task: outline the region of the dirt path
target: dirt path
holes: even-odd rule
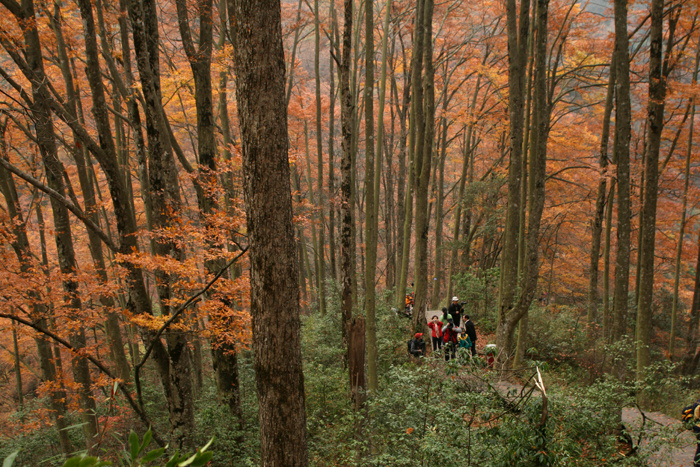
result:
[[[658,440],[659,436],[667,436],[667,433],[659,433],[658,427],[672,427],[675,439],[669,440],[668,444],[681,444],[678,448],[667,445],[650,458],[648,465],[656,467],[692,467],[696,446],[695,436],[689,431],[683,429],[682,423],[678,420],[658,412],[644,412],[644,417],[637,408],[624,408],[622,414],[622,421],[636,444],[643,422],[646,430],[656,433],[653,441],[659,441],[663,444],[664,439]],[[513,394],[520,394],[522,386],[505,381],[501,381],[493,385],[505,398]],[[647,445],[650,441],[642,441],[642,446]]]

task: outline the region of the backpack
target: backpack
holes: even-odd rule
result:
[[[700,414],[700,400],[699,400],[690,405],[685,407],[682,411],[682,422],[692,422],[698,419]]]
[[[407,344],[407,350],[410,355],[411,353],[413,339],[410,339]]]

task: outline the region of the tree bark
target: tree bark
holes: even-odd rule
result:
[[[682,199],[681,219],[679,223],[679,229],[678,240],[675,257],[674,275],[673,298],[671,317],[671,325],[668,351],[670,359],[674,361],[675,351],[676,328],[679,293],[681,258],[683,249],[685,232],[687,207],[690,178],[690,165],[693,151],[694,120],[696,107],[694,94],[688,104],[690,112],[690,120],[688,132],[688,140],[684,172],[684,185]],[[696,50],[695,64],[692,81],[693,86],[697,84],[697,80],[700,63],[700,42]]]
[[[612,342],[617,342],[626,334],[627,328],[626,324],[627,320],[630,262],[630,220],[631,216],[630,201],[630,166],[629,147],[631,128],[630,82],[629,73],[629,42],[627,30],[627,0],[614,0],[615,27],[616,81],[615,87],[616,99],[616,118],[614,147],[615,161],[617,165],[618,209],[617,224],[617,248],[615,262],[615,272],[613,308],[614,312],[611,338]],[[623,377],[623,368],[618,368],[616,372],[619,377]]]
[[[645,163],[644,209],[643,222],[640,227],[641,248],[639,252],[640,276],[640,283],[636,330],[637,336],[637,380],[642,381],[650,361],[650,347],[652,328],[652,305],[654,282],[655,243],[658,181],[659,176],[658,167],[661,138],[664,125],[664,112],[669,55],[671,54],[675,27],[674,17],[676,13],[671,13],[669,21],[669,44],[665,51],[666,59],[662,62],[663,44],[663,26],[664,0],[652,0],[651,7],[650,51],[649,71],[647,153]]]
[[[591,244],[587,309],[587,335],[589,340],[593,339],[597,334],[598,283],[599,261],[603,223],[605,212],[605,203],[607,195],[607,179],[608,155],[610,124],[614,98],[616,65],[614,53],[611,60],[605,106],[604,110],[599,162],[600,178],[598,184],[594,217],[591,224]]]
[[[260,411],[261,465],[308,466],[304,384],[301,355],[298,274],[293,230],[287,125],[287,112],[284,91],[284,57],[281,26],[281,7],[278,0],[266,0],[255,4],[240,0],[234,0],[234,13],[231,17],[232,23],[237,97],[243,152],[244,190],[250,250],[251,278],[251,308],[256,381]]]
[[[352,150],[354,105],[350,87],[350,70],[353,12],[353,0],[344,0],[344,28],[343,33],[341,61],[339,65],[340,81],[341,107],[342,155],[341,164],[341,205],[340,266],[341,288],[341,319],[344,347],[349,350],[350,341],[348,336],[353,307],[353,295],[352,286],[354,279],[354,252],[352,231],[354,227],[352,220],[352,161],[354,154]]]

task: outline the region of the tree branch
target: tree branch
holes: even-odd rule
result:
[[[119,252],[119,249],[100,228],[84,214],[80,208],[69,201],[63,196],[51,188],[41,182],[30,175],[25,173],[14,166],[3,158],[0,158],[0,164],[8,170],[50,196],[61,203],[90,229],[104,242],[104,244],[114,252]]]
[[[77,350],[68,342],[54,333],[26,319],[7,313],[0,313],[0,318],[6,318],[25,325],[50,338],[76,354],[85,358],[89,361],[107,376],[115,381],[120,391],[128,401],[135,413],[137,413],[146,426],[151,426],[153,433],[153,438],[160,447],[167,445],[164,441],[153,429],[152,424],[146,413],[137,405],[124,383],[117,379],[104,364],[100,361],[88,354]]]
[[[218,272],[201,290],[192,296],[172,314],[170,318],[161,326],[151,339],[147,349],[142,359],[134,368],[134,376],[139,404],[143,406],[140,381],[140,370],[146,362],[150,355],[153,349],[155,344],[160,338],[162,334],[179,316],[184,310],[198,298],[209,290],[214,283],[222,276],[224,272],[247,252],[248,247],[245,247]]]

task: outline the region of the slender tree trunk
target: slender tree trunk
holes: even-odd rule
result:
[[[365,191],[366,213],[365,233],[366,237],[365,300],[367,365],[368,387],[371,392],[375,392],[378,388],[377,373],[377,354],[375,309],[376,301],[375,279],[377,262],[378,218],[378,203],[379,187],[374,178],[379,179],[381,167],[379,158],[375,168],[374,107],[374,20],[373,1],[365,0],[365,78],[364,95],[365,117]],[[379,119],[383,118],[381,110]]]
[[[592,231],[589,274],[589,284],[587,310],[587,335],[589,340],[593,339],[597,334],[598,283],[599,259],[603,223],[605,212],[605,203],[607,192],[607,181],[608,153],[610,126],[614,95],[616,66],[615,61],[615,54],[613,54],[610,67],[603,121],[599,162],[600,171],[594,217],[591,226]]]
[[[35,337],[35,341],[43,380],[50,384],[49,399],[48,405],[57,430],[57,434],[62,453],[67,456],[72,452],[72,446],[68,435],[67,404],[67,396],[62,383],[57,377],[57,373],[49,342],[41,337]],[[24,222],[19,207],[19,201],[14,181],[9,173],[4,167],[0,167],[0,190],[5,198],[9,216],[12,220],[14,238],[11,245],[18,259],[21,274],[28,273],[33,267],[32,253]],[[33,298],[32,317],[42,329],[48,329],[47,310],[37,292],[29,290],[29,296]],[[6,158],[6,152],[4,132],[4,125],[0,134],[0,157]]]
[[[316,132],[317,154],[317,186],[316,203],[319,228],[318,242],[316,246],[318,257],[318,299],[320,312],[323,316],[326,312],[325,283],[325,219],[324,210],[325,202],[323,180],[323,157],[321,109],[322,104],[321,95],[320,66],[320,20],[319,1],[315,0],[314,4],[315,26],[315,49],[314,64],[316,95]]]
[[[613,209],[616,187],[616,180],[612,178],[607,197],[605,219],[605,233],[603,257],[604,264],[603,283],[603,334],[607,340],[611,335],[612,330],[613,318],[610,307],[610,263],[611,241],[611,236],[613,217]]]
[[[615,87],[616,101],[616,118],[614,148],[615,160],[617,167],[618,206],[617,215],[617,248],[615,262],[615,286],[613,304],[613,323],[611,337],[613,342],[619,341],[626,334],[627,328],[626,324],[627,320],[630,262],[630,220],[631,216],[630,203],[630,168],[629,147],[631,127],[630,87],[629,70],[629,41],[627,31],[627,0],[614,0],[615,26],[616,81]],[[618,377],[623,377],[623,369],[618,367],[617,371]]]
[[[694,128],[694,120],[696,107],[694,94],[690,99],[689,103],[690,111],[690,120],[688,134],[688,141],[684,172],[684,189],[683,187],[681,218],[679,225],[678,241],[675,258],[674,275],[673,298],[671,317],[671,326],[669,340],[669,355],[671,360],[674,360],[675,352],[676,328],[679,293],[679,289],[681,262],[682,253],[684,242],[688,196],[690,177],[690,165],[692,156]],[[700,63],[700,42],[696,50],[695,65],[692,81],[693,85],[696,85]]]
[[[237,96],[243,153],[244,189],[250,250],[251,276],[251,309],[257,390],[260,409],[261,465],[307,466],[308,462],[304,388],[301,353],[298,275],[293,231],[286,105],[284,91],[284,55],[282,43],[281,8],[279,0],[266,0],[255,4],[240,0],[234,0],[232,23]]]
[[[329,131],[328,152],[329,166],[328,170],[329,220],[329,248],[330,274],[333,281],[337,281],[339,276],[338,273],[336,255],[336,213],[335,160],[335,115],[336,99],[335,76],[335,60],[331,55],[329,67],[329,96],[330,100],[329,115]],[[336,50],[336,55],[339,55],[337,43],[338,29],[335,8],[335,1],[331,0],[329,9],[332,18],[331,35],[332,39],[330,47]]]

